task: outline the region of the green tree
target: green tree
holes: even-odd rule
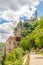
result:
[[[26,36],[25,38],[20,41],[20,47],[21,47],[25,50],[29,50],[30,51],[34,45],[35,44],[34,39],[32,36]]]
[[[43,16],[42,16],[39,21],[39,24],[40,28],[43,28]]]
[[[21,35],[23,37],[27,37],[25,36],[29,34],[29,30],[28,29],[26,30],[22,30]]]
[[[21,40],[20,45],[24,50],[27,50],[28,48],[28,50],[33,48],[34,46],[34,49],[39,49],[43,47],[43,16],[42,19],[41,17],[39,21],[38,19],[38,24],[35,25],[38,25],[34,27],[36,28],[27,36],[23,39]]]
[[[10,65],[8,64],[13,65],[22,65],[22,63],[23,59],[22,59],[24,52],[22,48],[18,48],[16,49],[11,51],[6,57],[5,61],[5,65]]]

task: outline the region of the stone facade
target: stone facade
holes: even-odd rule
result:
[[[20,38],[18,37],[14,37],[10,36],[6,42],[6,43],[3,48],[3,55],[6,54],[7,54],[13,49],[17,48],[19,45]]]

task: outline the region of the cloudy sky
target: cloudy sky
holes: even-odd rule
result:
[[[36,9],[38,13],[38,17],[41,17],[43,14],[43,0],[0,0],[0,42],[5,42],[9,36],[13,36],[13,27],[15,27],[19,21],[19,18],[22,17],[27,17],[29,19],[32,15],[33,17],[33,15]]]

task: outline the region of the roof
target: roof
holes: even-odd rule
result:
[[[11,41],[16,40],[16,37],[10,36],[7,41]]]
[[[30,21],[34,21],[38,19],[34,17],[32,17],[31,16]]]

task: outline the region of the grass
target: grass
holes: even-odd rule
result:
[[[43,55],[43,52],[38,52],[38,54]]]

